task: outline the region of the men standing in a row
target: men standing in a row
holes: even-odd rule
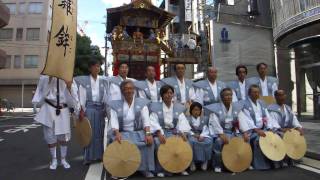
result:
[[[259,77],[252,77],[247,79],[248,87],[249,87],[253,84],[259,85],[261,97],[262,96],[273,96],[275,91],[278,89],[278,79],[274,77],[268,76],[267,75],[268,69],[268,65],[264,63],[259,63],[256,67]]]
[[[147,65],[145,76],[146,74],[146,79],[141,81],[136,81],[134,82],[136,87],[138,91],[138,94],[140,98],[145,98],[151,100],[152,102],[156,102],[161,101],[160,93],[160,89],[162,85],[163,84],[159,81],[157,81],[155,80],[156,74],[155,69],[153,66],[149,65],[148,67]]]
[[[58,164],[56,152],[56,148],[59,143],[60,147],[61,163],[65,169],[70,168],[70,164],[66,161],[67,151],[67,144],[71,137],[70,120],[70,115],[69,108],[73,108],[77,114],[80,108],[78,102],[77,88],[75,83],[71,82],[66,82],[62,80],[56,78],[42,75],[40,79],[38,87],[32,102],[42,104],[40,110],[34,119],[43,125],[44,138],[48,145],[52,159],[49,168],[53,170],[57,168]]]
[[[209,67],[207,73],[207,79],[196,82],[194,85],[197,88],[196,93],[196,101],[204,105],[210,105],[208,104],[218,103],[220,100],[220,92],[226,87],[225,83],[221,81],[217,81],[217,69],[213,67]]]
[[[104,130],[105,124],[106,108],[105,99],[107,95],[108,89],[108,85],[107,81],[100,76],[99,75],[101,63],[97,60],[91,60],[89,63],[89,67],[90,75],[86,76],[82,76],[74,77],[79,86],[79,91],[81,108],[80,115],[79,119],[82,120],[86,116],[89,120],[91,125],[92,131],[92,138],[89,145],[84,150],[84,164],[89,164],[95,161],[101,161],[104,150],[103,144]]]
[[[174,69],[176,76],[174,77],[170,77],[163,79],[162,80],[163,83],[171,86],[174,87],[175,93],[174,101],[185,105],[189,104],[189,105],[194,101],[196,97],[195,95],[195,91],[193,87],[193,81],[184,77],[186,68],[184,64],[176,64],[174,65]]]
[[[247,67],[243,65],[238,65],[236,68],[236,74],[238,78],[238,80],[231,81],[227,83],[227,86],[231,88],[233,90],[235,98],[239,101],[242,100],[246,100],[247,96],[247,91],[248,89],[246,81],[246,77],[248,72]]]

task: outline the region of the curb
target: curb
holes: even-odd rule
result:
[[[313,152],[309,151],[307,151],[305,155],[305,157],[312,158],[310,159],[320,160],[320,154],[318,153]]]

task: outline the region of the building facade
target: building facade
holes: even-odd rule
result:
[[[2,28],[7,25],[8,25],[10,17],[10,15],[9,8],[4,4],[3,4],[1,0],[0,1],[0,28]],[[6,56],[6,55],[5,51],[0,49],[0,70],[3,65],[4,67]]]
[[[171,13],[176,14],[175,18],[171,21],[170,25],[167,26],[166,31],[168,42],[172,49],[174,54],[172,57],[163,57],[164,61],[168,62],[168,65],[164,67],[165,76],[170,76],[174,74],[173,69],[173,64],[180,63],[186,64],[186,77],[192,79],[197,79],[196,74],[198,70],[197,68],[197,64],[201,63],[201,54],[200,45],[201,33],[203,29],[201,31],[201,24],[202,17],[201,4],[204,0],[163,0],[160,7]]]
[[[8,26],[0,30],[0,49],[3,49],[7,55],[0,71],[0,97],[5,98],[14,103],[16,107],[31,107],[31,102],[39,77],[44,65],[46,58],[48,46],[48,41],[50,32],[52,8],[50,2],[52,1],[44,0],[3,0],[3,3],[9,8],[11,17]]]
[[[274,45],[272,39],[272,21],[270,9],[270,0],[212,0],[208,2],[207,0],[205,13],[206,19],[206,26],[209,32],[210,59],[213,66],[217,68],[220,74],[219,79],[224,81],[233,80],[236,78],[235,67],[240,64],[245,64],[248,68],[248,76],[257,76],[256,64],[263,62],[269,65],[269,74],[275,77]]]
[[[278,74],[280,81],[280,88],[285,89],[293,99],[297,107],[297,111],[300,116],[302,112],[307,112],[307,108],[311,108],[308,111],[312,112],[313,118],[318,119],[320,118],[320,102],[319,98],[320,90],[320,78],[319,74],[320,66],[320,0],[271,0],[271,5],[273,20],[273,37],[277,47],[278,70]],[[311,107],[308,103],[311,99]]]

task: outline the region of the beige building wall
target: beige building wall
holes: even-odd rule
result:
[[[51,6],[51,0],[1,0],[11,8],[11,17],[8,25],[4,29],[11,28],[13,29],[12,40],[6,40],[0,39],[0,49],[3,49],[7,55],[11,56],[10,62],[10,66],[5,67],[4,69],[0,69],[0,97],[5,98],[14,103],[18,107],[24,106],[25,107],[31,107],[32,90],[34,91],[45,62],[47,53],[48,43],[48,38],[50,31],[52,7]],[[27,29],[31,28],[40,28],[39,35],[39,39],[33,40],[27,39]],[[25,64],[28,57],[30,58],[30,56],[37,56],[38,61],[33,67],[29,67]],[[21,40],[17,40],[17,28],[23,29],[22,38]],[[20,56],[20,61],[21,65],[20,68],[15,67],[15,56]],[[39,33],[35,33],[33,37],[37,37]],[[36,5],[33,3],[42,3]],[[24,97],[22,101],[22,96]]]

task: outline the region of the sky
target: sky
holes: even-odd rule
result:
[[[96,45],[100,47],[101,54],[104,56],[105,54],[104,50],[105,44],[104,36],[105,36],[106,9],[108,8],[117,7],[123,5],[124,3],[128,3],[127,4],[131,2],[131,0],[78,0],[78,26],[83,27],[85,23],[85,21],[88,21],[88,23],[83,29],[85,34],[90,37],[91,41],[92,41],[92,45]],[[111,62],[112,57],[109,51],[108,56],[109,62]],[[158,2],[159,3],[163,1],[161,0],[152,0],[156,3]],[[112,46],[109,43],[108,46]]]

